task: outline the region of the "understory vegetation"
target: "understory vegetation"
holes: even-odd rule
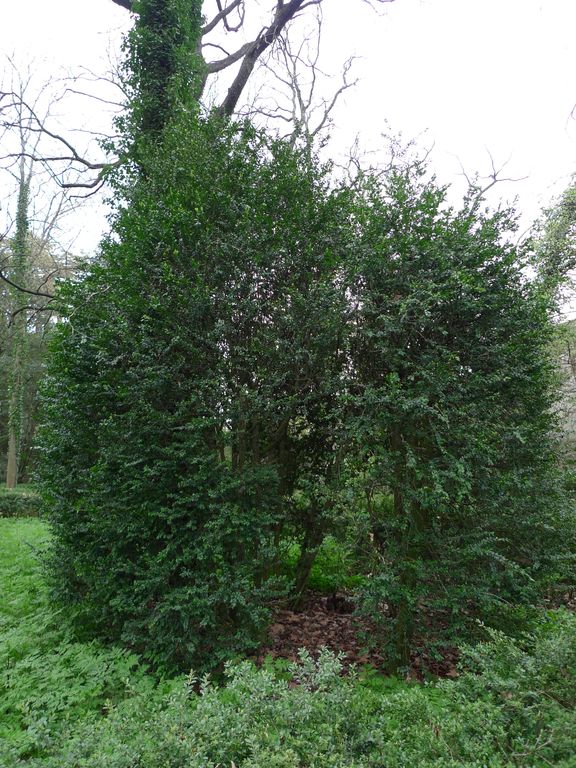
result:
[[[212,768],[235,765],[239,768],[298,768],[441,767],[560,766],[570,768],[576,764],[576,617],[564,610],[541,612],[532,633],[514,640],[494,630],[485,634],[485,641],[465,653],[459,679],[422,685],[384,677],[367,667],[342,677],[339,659],[325,651],[316,660],[303,651],[298,664],[265,663],[260,670],[246,660],[226,664],[225,686],[193,673],[168,679],[153,676],[137,655],[78,637],[50,603],[39,564],[49,534],[43,521],[29,520],[0,520],[0,764],[5,768],[24,766],[49,768]]]

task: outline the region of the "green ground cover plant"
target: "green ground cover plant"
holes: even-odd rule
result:
[[[422,685],[384,677],[369,669],[342,677],[339,659],[325,651],[315,660],[303,651],[297,664],[268,663],[261,670],[245,660],[227,664],[224,685],[192,673],[159,683],[131,653],[75,638],[63,616],[50,608],[37,557],[47,542],[47,527],[39,520],[0,520],[0,765],[4,768],[213,768],[228,766],[246,768],[538,768],[551,765],[561,768],[576,767],[576,617],[566,611],[543,612],[535,632],[517,641],[491,630],[485,643],[465,651],[463,672],[459,679]]]
[[[42,578],[40,559],[48,541],[47,524],[35,519],[7,519],[0,521],[0,742],[6,755],[28,759],[46,748],[65,725],[70,728],[80,719],[101,711],[105,706],[128,695],[134,690],[147,691],[156,684],[154,679],[147,675],[136,656],[123,649],[107,648],[96,642],[80,642],[61,613],[53,608],[48,599],[48,589]]]

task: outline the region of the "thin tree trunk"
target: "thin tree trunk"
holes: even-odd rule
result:
[[[410,594],[414,588],[414,566],[412,559],[415,554],[413,550],[413,520],[407,526],[401,525],[401,534],[400,547],[402,561],[398,578],[401,594],[397,609],[394,631],[394,656],[391,660],[392,671],[409,665],[410,655],[414,631],[414,622],[413,607]],[[409,511],[406,507],[404,495],[406,476],[406,459],[402,436],[396,428],[391,435],[391,446],[396,457],[396,465],[394,473],[394,486],[393,490],[394,512],[395,519],[399,521],[405,521]]]
[[[23,398],[24,380],[23,371],[26,342],[26,326],[23,313],[21,313],[22,320],[17,323],[13,329],[12,340],[12,346],[10,358],[9,385],[10,396],[8,411],[8,446],[6,484],[7,488],[13,488],[18,484],[19,464],[19,458],[24,418],[24,409]]]
[[[395,656],[393,663],[394,668],[405,667],[409,664],[414,625],[411,606],[408,594],[413,586],[410,562],[405,562],[409,556],[410,545],[406,538],[410,538],[410,529],[404,533],[405,539],[402,546],[404,562],[399,575],[399,583],[403,593],[398,606],[395,630]],[[404,500],[401,488],[397,487],[394,490],[394,513],[396,518],[401,519],[405,516]]]
[[[308,582],[310,574],[324,536],[323,528],[315,526],[313,521],[311,526],[306,532],[302,546],[300,556],[296,567],[295,588],[293,606],[297,610],[302,607],[304,592]]]
[[[11,420],[9,418],[9,432],[8,449],[7,462],[6,485],[7,489],[12,489],[16,487],[18,478],[18,444],[17,435]],[[15,397],[13,392],[11,399],[9,411],[12,415],[15,410]]]
[[[14,488],[18,481],[18,463],[23,420],[23,393],[24,381],[23,370],[26,344],[27,322],[25,306],[26,300],[18,290],[12,289],[12,324],[10,335],[10,349],[8,429],[9,433],[6,481],[7,488]],[[16,228],[13,247],[13,267],[14,283],[26,287],[29,262],[28,254],[29,246],[28,240],[29,232],[28,210],[29,202],[30,175],[27,171],[24,158],[22,158],[20,168],[20,177],[16,219]]]

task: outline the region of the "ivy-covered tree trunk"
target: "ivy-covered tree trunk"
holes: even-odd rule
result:
[[[10,291],[11,298],[10,315],[11,315],[8,339],[8,432],[8,443],[6,484],[9,489],[14,488],[18,482],[20,449],[24,418],[24,378],[27,344],[27,329],[26,296],[15,288]],[[28,216],[29,198],[29,182],[25,162],[21,160],[16,219],[16,228],[12,252],[11,273],[13,281],[18,285],[25,286],[27,282],[27,274],[29,259],[29,246],[28,242],[29,228]]]
[[[129,55],[126,64],[126,76],[132,91],[131,110],[131,138],[135,145],[150,142],[161,142],[164,129],[180,117],[182,110],[198,108],[198,100],[201,95],[198,88],[203,76],[203,61],[199,52],[202,19],[201,0],[136,0],[134,7],[136,19],[128,50]]]

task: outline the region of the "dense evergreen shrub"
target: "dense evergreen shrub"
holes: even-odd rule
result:
[[[509,212],[485,213],[474,190],[459,211],[448,207],[445,191],[426,175],[426,169],[417,164],[366,186],[361,214],[363,224],[351,281],[357,309],[350,350],[357,371],[355,416],[349,421],[357,449],[358,475],[354,482],[368,500],[381,561],[365,591],[365,605],[371,618],[381,620],[391,659],[407,664],[414,636],[456,638],[473,629],[478,616],[496,626],[522,625],[531,604],[556,580],[574,573],[576,524],[573,505],[563,495],[553,444],[556,381],[548,350],[552,327],[548,319],[552,307],[548,293],[526,277],[524,253],[508,243],[515,224]]]
[[[342,289],[329,279],[346,245],[342,208],[347,196],[329,190],[323,170],[306,154],[253,132],[190,116],[165,136],[162,156],[148,160],[149,177],[139,181],[126,208],[120,212],[99,261],[82,283],[62,290],[62,309],[70,320],[57,330],[44,397],[43,458],[48,515],[54,531],[53,576],[61,600],[77,602],[84,617],[100,632],[143,650],[159,665],[216,665],[256,643],[279,585],[274,575],[279,539],[287,524],[303,539],[318,519],[316,497],[325,497],[325,465],[331,464],[337,411],[332,410],[341,362],[337,346],[344,299]],[[299,504],[291,502],[299,487]]]
[[[39,515],[41,504],[41,497],[37,492],[26,487],[12,490],[0,489],[0,518],[5,517],[34,517]]]
[[[355,524],[371,548],[363,604],[388,647],[391,665],[407,664],[415,637],[443,634],[452,640],[473,629],[479,616],[496,626],[526,623],[530,605],[553,580],[572,578],[575,546],[574,512],[560,500],[550,436],[553,428],[553,378],[547,355],[550,307],[544,283],[528,281],[522,252],[508,244],[509,213],[486,214],[474,189],[459,212],[448,207],[445,193],[418,162],[339,186],[309,149],[270,139],[250,126],[203,116],[194,93],[203,76],[196,54],[201,22],[199,1],[139,0],[136,25],[128,40],[126,76],[131,108],[119,122],[121,163],[111,175],[116,206],[111,233],[83,281],[61,289],[59,309],[67,321],[57,330],[44,397],[42,476],[54,541],[49,565],[57,596],[65,604],[74,604],[83,623],[104,637],[122,640],[164,669],[216,667],[259,644],[274,599],[287,594],[299,603],[316,556],[328,534],[343,539]],[[298,559],[287,583],[279,560],[286,542],[295,542]]]
[[[125,76],[131,107],[119,123],[121,165],[112,177],[116,210],[112,232],[83,282],[62,290],[60,310],[68,320],[58,331],[46,388],[42,475],[54,540],[50,569],[59,599],[77,604],[81,619],[100,633],[142,650],[160,667],[215,666],[257,643],[268,615],[270,599],[283,591],[276,572],[278,548],[285,528],[301,542],[302,557],[295,577],[302,586],[329,519],[323,515],[336,431],[341,427],[334,404],[342,365],[341,330],[345,292],[333,277],[349,248],[345,210],[348,193],[330,191],[326,172],[308,152],[222,120],[201,117],[193,86],[201,76],[196,53],[201,23],[200,3],[181,0],[139,0],[135,27],[127,39]]]

